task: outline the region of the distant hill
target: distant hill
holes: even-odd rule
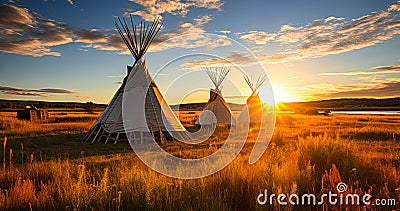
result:
[[[317,110],[323,111],[342,110],[400,110],[400,97],[395,98],[379,99],[334,99],[317,101],[299,102],[279,103],[277,109],[281,111],[291,111],[297,113],[313,113]],[[38,108],[74,110],[81,110],[87,108],[88,104],[95,110],[103,110],[108,105],[104,104],[97,104],[89,102],[85,103],[71,102],[57,102],[35,101],[13,100],[4,100],[0,99],[0,110],[20,109],[23,108],[27,105],[33,105]],[[178,110],[201,111],[206,103],[188,103],[190,104],[170,105],[173,110]],[[232,111],[238,111],[242,109],[244,105],[240,104],[228,103]]]
[[[395,98],[377,99],[362,98],[354,99],[334,99],[317,101],[301,102],[280,103],[277,108],[282,111],[292,111],[298,113],[308,113],[316,110],[325,111],[330,111],[339,110],[343,111],[360,110],[368,111],[369,110],[400,110],[400,97]]]
[[[97,110],[106,108],[107,104],[97,104],[89,102],[85,103],[71,102],[58,102],[36,101],[14,100],[8,100],[0,99],[0,109],[4,110],[15,109],[21,109],[28,105],[32,105],[38,108],[57,109],[85,109],[89,103],[92,107],[92,108]]]
[[[281,111],[291,111],[297,113],[305,113],[307,114],[314,113],[318,110],[322,111],[327,110],[386,110],[400,110],[400,98],[389,98],[387,99],[335,99],[316,101],[303,102],[299,102],[279,103],[277,109]],[[205,103],[193,103],[189,104],[174,105],[170,107],[174,110],[178,109],[182,110],[200,110],[204,107]],[[228,103],[230,108],[234,111],[238,111],[242,109],[244,105],[240,104]]]
[[[189,103],[189,104],[171,105],[171,109],[173,110],[196,111],[201,111],[204,107],[206,103]],[[237,111],[242,110],[242,109],[244,105],[242,104],[228,103],[228,105],[231,109],[232,110]]]

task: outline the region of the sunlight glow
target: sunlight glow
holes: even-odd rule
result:
[[[298,97],[294,96],[293,95],[288,93],[287,91],[280,87],[279,86],[273,85],[274,101],[275,101],[274,103],[275,105],[281,102],[295,102],[299,100]],[[271,105],[272,103],[272,99],[268,96],[266,96],[265,92],[260,92],[260,97],[262,101],[266,103]]]
[[[275,87],[273,88],[274,92],[274,95],[276,103],[283,102],[290,102],[295,101],[295,99],[283,89],[279,87]]]

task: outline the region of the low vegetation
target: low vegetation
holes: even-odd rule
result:
[[[52,114],[49,122],[32,122],[17,120],[9,113],[1,113],[0,118],[0,139],[4,138],[2,151],[3,165],[0,171],[0,209],[33,209],[102,210],[267,210],[272,205],[257,205],[257,196],[266,189],[271,193],[299,194],[312,193],[319,195],[328,191],[336,191],[337,182],[345,182],[349,187],[349,192],[362,194],[369,193],[376,198],[392,198],[400,200],[400,116],[353,116],[345,115],[323,116],[312,116],[289,114],[278,114],[276,128],[270,146],[259,161],[252,165],[248,164],[248,158],[252,148],[251,140],[255,139],[256,133],[250,131],[248,141],[240,155],[229,165],[221,171],[208,177],[192,180],[173,179],[153,171],[143,164],[130,149],[128,144],[93,144],[80,142],[83,133],[89,129],[99,114]],[[213,138],[212,144],[207,144],[196,150],[196,156],[207,155],[224,141]],[[183,112],[179,116],[185,126],[190,126],[198,113],[194,112]],[[185,157],[193,156],[192,151],[181,152],[181,148],[171,145],[162,146],[172,153]],[[307,206],[301,207],[285,206],[281,207],[275,202],[272,206],[277,210],[303,209],[308,210],[316,208]],[[350,207],[351,210],[383,210],[381,208],[360,205]],[[325,203],[317,209],[334,210],[343,210],[341,206],[332,206]],[[220,128],[215,137],[222,137],[228,132]],[[388,206],[386,210],[394,210],[396,206]]]

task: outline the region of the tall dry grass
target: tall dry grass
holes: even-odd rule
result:
[[[37,121],[17,120],[14,116],[6,115],[0,113],[0,136],[2,137],[6,136],[10,138],[21,138],[28,137],[57,135],[70,134],[74,134],[79,133],[86,132],[96,120],[99,114],[72,114],[56,116],[54,114],[50,115],[50,119],[46,121]]]
[[[252,165],[248,164],[248,156],[252,149],[251,143],[246,145],[239,156],[223,170],[209,177],[193,180],[183,180],[170,178],[156,173],[143,164],[133,153],[71,158],[42,161],[36,158],[37,154],[32,154],[29,148],[24,148],[27,159],[24,163],[6,159],[6,169],[0,172],[0,209],[58,209],[99,210],[257,210],[274,209],[278,210],[305,209],[315,209],[312,207],[295,207],[291,206],[281,207],[276,203],[271,207],[257,205],[256,197],[266,189],[271,193],[301,194],[306,193],[322,194],[326,191],[334,188],[337,182],[342,181],[361,193],[369,192],[375,197],[385,197],[396,198],[400,183],[400,171],[398,163],[400,162],[400,148],[397,140],[382,138],[382,140],[367,141],[348,135],[356,132],[374,122],[381,122],[384,117],[349,117],[343,116],[329,117],[294,115],[278,115],[278,123],[270,146],[259,161]],[[397,134],[399,130],[392,130],[392,123],[376,125],[373,130],[387,130]],[[214,146],[210,145],[196,150],[196,156],[208,155]],[[167,146],[174,153],[178,153],[183,157],[193,157],[192,151],[180,153],[180,147]],[[328,210],[341,210],[343,208],[324,205],[317,208]],[[26,136],[40,136],[35,129],[26,130]],[[362,206],[353,206],[352,210],[364,210]],[[59,125],[61,131],[68,130],[68,126]],[[6,142],[5,152],[9,157],[9,147]],[[82,143],[77,142],[75,147],[81,150]],[[23,149],[13,148],[14,153]],[[359,118],[370,118],[368,122]],[[78,131],[84,130],[87,126],[83,126]],[[219,131],[219,135],[223,136],[224,131]],[[250,132],[250,140],[255,135]],[[39,123],[21,123],[25,124],[41,124]],[[72,120],[72,124],[79,123]],[[7,142],[13,142],[12,138]]]

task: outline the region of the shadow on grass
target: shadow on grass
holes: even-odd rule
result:
[[[12,164],[20,164],[32,161],[32,159],[38,161],[45,161],[57,159],[74,159],[83,157],[114,154],[127,153],[133,152],[130,147],[129,143],[108,144],[100,143],[83,143],[81,139],[85,133],[81,133],[77,134],[68,134],[48,136],[43,136],[24,138],[8,139],[6,147],[6,162],[10,164],[10,150],[12,150]],[[0,158],[3,158],[4,154],[3,149],[0,153]]]

